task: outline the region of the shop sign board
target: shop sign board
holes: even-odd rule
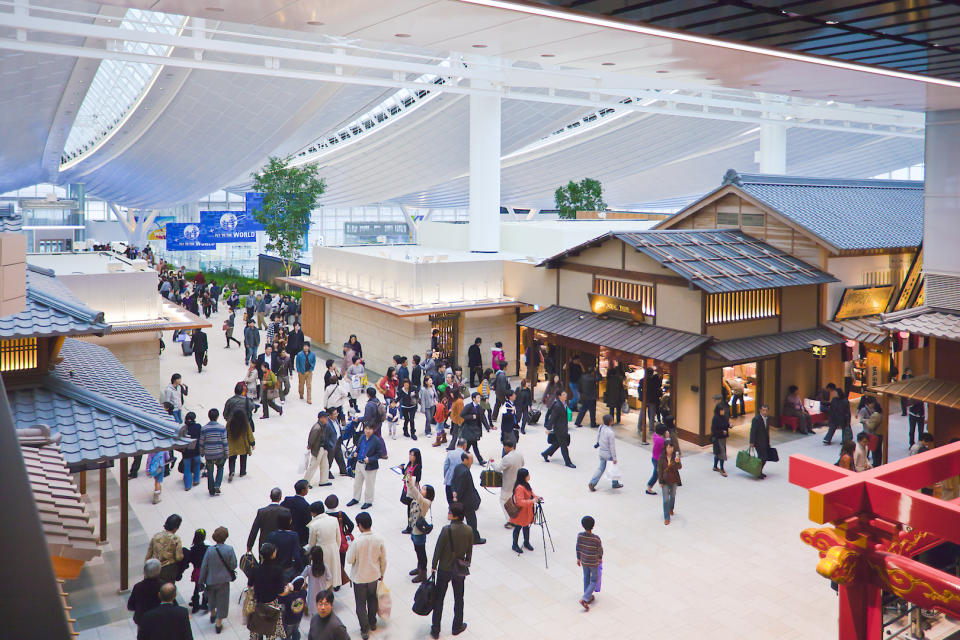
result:
[[[611,297],[593,293],[587,293],[590,306],[593,312],[598,315],[605,315],[640,322],[644,322],[644,316],[642,308],[642,302],[620,298]]]
[[[173,251],[198,250],[205,250],[216,249],[216,244],[212,242],[208,242],[200,240],[200,227],[199,223],[166,223],[166,251]]]
[[[263,227],[254,217],[252,212],[242,211],[200,211],[200,221],[201,241],[217,243],[244,242],[255,242],[257,238],[257,231],[263,231]]]
[[[894,287],[890,285],[872,286],[850,287],[845,288],[833,319],[835,321],[859,318],[875,315],[885,311]]]

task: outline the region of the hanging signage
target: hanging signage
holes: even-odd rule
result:
[[[175,216],[157,216],[154,219],[148,231],[147,239],[152,241],[155,240],[164,240],[166,237],[166,224],[173,222],[176,220]]]
[[[255,211],[263,208],[264,192],[245,192],[245,211],[252,214]]]
[[[893,285],[878,286],[846,287],[844,291],[833,319],[834,321],[866,317],[878,314],[885,311],[893,290]]]
[[[206,242],[221,243],[244,242],[256,242],[257,231],[263,231],[263,227],[254,217],[252,213],[245,211],[200,211],[200,239]]]
[[[622,318],[639,322],[644,322],[644,316],[641,302],[591,293],[587,293],[591,309],[596,314]]]
[[[166,223],[166,251],[204,250],[216,249],[216,244],[212,242],[205,242],[200,239],[200,227],[199,223]]]

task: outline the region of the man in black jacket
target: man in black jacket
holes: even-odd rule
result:
[[[302,479],[296,482],[294,486],[295,491],[295,495],[285,497],[281,503],[281,506],[289,510],[292,516],[292,530],[297,533],[301,546],[306,546],[308,543],[308,530],[307,526],[312,518],[309,505],[305,498],[308,492],[309,485],[306,480]]]
[[[478,336],[473,344],[468,349],[469,386],[474,388],[474,376],[476,375],[478,382],[483,381],[482,370],[482,356],[480,346],[482,339]]]
[[[247,542],[247,548],[248,552],[252,551],[259,534],[259,541],[257,548],[265,542],[270,533],[271,533],[279,528],[279,519],[282,513],[290,515],[290,510],[279,504],[283,497],[281,489],[276,487],[271,490],[270,495],[271,504],[259,509],[250,531]]]
[[[506,400],[506,394],[511,389],[508,377],[506,373],[506,368],[508,364],[505,360],[496,374],[494,384],[494,390],[496,398],[495,404],[493,410],[493,421],[497,420],[500,409]]]
[[[568,426],[568,419],[566,403],[567,397],[566,391],[562,391],[548,410],[544,426],[550,433],[547,440],[552,444],[541,455],[545,461],[549,463],[549,458],[559,449],[567,467],[576,468],[570,459],[568,448],[570,441]]]
[[[191,340],[191,345],[196,364],[198,369],[198,373],[202,371],[204,361],[208,348],[208,342],[207,335],[199,328],[194,330]]]
[[[465,403],[460,415],[463,421],[457,437],[466,440],[468,444],[467,451],[472,447],[477,459],[482,466],[485,463],[478,449],[478,442],[482,435],[482,430],[480,422],[482,409],[478,403],[482,395],[477,392],[473,392],[470,403]]]
[[[481,499],[474,482],[470,469],[473,463],[473,456],[465,452],[461,456],[461,463],[455,468],[451,485],[454,502],[461,504],[464,509],[464,518],[473,530],[473,537],[475,546],[485,544],[486,540],[479,536],[476,512],[480,505]]]
[[[584,416],[589,413],[591,428],[598,428],[598,424],[596,418],[596,405],[598,398],[598,386],[599,378],[591,366],[585,373],[581,373],[578,382],[578,386],[580,402],[580,409],[575,422],[575,427],[580,427],[582,423]]]
[[[367,387],[366,393],[367,395],[367,401],[364,407],[364,412],[361,421],[364,427],[371,426],[378,435],[382,425],[385,409],[377,397],[375,387]],[[383,407],[383,412],[380,411]]]
[[[289,334],[286,349],[287,353],[293,358],[301,351],[305,343],[305,337],[299,322],[294,322],[292,331]]]
[[[185,607],[177,605],[175,601],[177,593],[174,583],[166,583],[159,590],[161,605],[147,612],[144,616],[138,628],[137,640],[193,640],[188,611]]]
[[[272,372],[276,374],[279,369],[280,359],[278,355],[274,352],[271,344],[266,344],[264,350],[264,352],[257,356],[256,360],[259,377],[262,383],[263,375],[263,370],[262,366],[265,362]]]

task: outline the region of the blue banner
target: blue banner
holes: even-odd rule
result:
[[[256,242],[256,231],[263,231],[263,226],[255,220],[252,213],[244,211],[200,211],[200,240],[207,242],[219,243],[242,242]]]
[[[262,209],[264,197],[264,192],[245,192],[245,208],[246,212],[251,213],[256,210]]]
[[[201,241],[200,236],[200,227],[199,223],[178,223],[168,222],[166,225],[166,251],[204,250],[216,249],[216,244],[212,242]]]

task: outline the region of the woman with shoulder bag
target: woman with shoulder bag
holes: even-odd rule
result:
[[[512,550],[519,554],[523,553],[523,549],[533,550],[530,540],[530,526],[533,522],[534,516],[534,504],[542,501],[541,497],[534,494],[529,483],[530,472],[525,468],[520,468],[517,472],[517,477],[514,487],[512,499],[517,510],[516,514],[510,518],[510,522],[513,526],[513,541]],[[522,530],[524,540],[523,547],[519,546],[519,537]]]
[[[346,552],[354,538],[352,532],[354,529],[354,523],[346,513],[342,511],[337,511],[339,504],[339,498],[334,494],[330,494],[324,501],[325,508],[328,515],[337,519],[341,532],[341,543],[339,548],[341,579],[341,584],[350,584],[350,579],[344,569]],[[339,586],[336,586],[333,591],[339,590]]]
[[[252,453],[256,443],[247,416],[246,411],[236,410],[231,415],[227,422],[228,456],[228,465],[229,469],[228,482],[233,480],[235,472],[237,457],[240,457],[240,477],[246,476],[247,459]]]
[[[408,462],[400,467],[403,473],[403,487],[401,493],[400,502],[407,506],[408,520],[410,519],[411,506],[413,502],[412,494],[408,491],[407,484],[407,475],[413,476],[415,485],[418,486],[422,476],[422,457],[419,448],[413,448],[409,451],[408,458]],[[410,534],[412,528],[409,523],[406,528],[400,532],[403,534]]]
[[[277,548],[273,543],[264,543],[260,548],[261,562],[252,572],[252,581],[254,601],[254,611],[250,614],[247,625],[250,632],[250,640],[272,640],[285,637],[281,614],[282,610],[278,599],[290,592],[291,588],[285,581],[282,568],[276,560]]]
[[[262,385],[262,396],[261,401],[263,405],[263,412],[261,419],[269,419],[269,408],[273,409],[282,416],[284,410],[274,402],[279,396],[279,383],[276,375],[272,372],[268,363],[264,362],[261,367],[263,372]]]
[[[233,548],[225,543],[229,533],[227,528],[220,526],[213,532],[212,537],[215,544],[207,549],[200,567],[198,584],[203,585],[208,602],[211,622],[215,622],[217,634],[222,632],[223,622],[229,615],[230,583],[236,579],[238,562]]]
[[[411,538],[417,558],[417,567],[409,572],[413,577],[412,583],[419,583],[427,580],[426,569],[427,564],[426,543],[426,536],[433,530],[432,517],[430,522],[425,518],[430,511],[435,494],[434,488],[430,485],[426,485],[420,490],[417,479],[411,471],[404,474],[406,495],[412,499],[408,509],[408,524],[407,531],[411,533]]]

